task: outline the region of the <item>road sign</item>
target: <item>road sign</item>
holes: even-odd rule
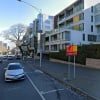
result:
[[[76,56],[77,54],[77,45],[68,45],[66,48],[66,55],[71,56]]]
[[[69,61],[68,68],[68,79],[70,79],[70,56],[74,56],[74,80],[75,78],[75,57],[77,54],[77,45],[68,45],[66,48],[66,54],[68,57],[68,63]]]

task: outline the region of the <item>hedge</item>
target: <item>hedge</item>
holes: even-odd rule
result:
[[[78,46],[78,55],[76,57],[76,63],[84,64],[85,66],[86,62],[86,58],[91,58],[100,59],[100,44],[91,44],[89,45],[84,45]],[[50,58],[58,59],[66,61],[68,61],[68,56],[66,56],[66,50],[64,49],[65,50],[61,50],[58,52],[51,52],[49,55]],[[71,57],[71,60],[69,61],[73,62],[74,58],[75,57]]]

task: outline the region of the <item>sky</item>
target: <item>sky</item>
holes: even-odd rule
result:
[[[21,23],[24,24],[28,26],[36,17],[38,13],[38,11],[32,7],[26,4],[27,3],[20,2],[16,0],[0,0],[0,34],[3,31],[8,29],[13,25]],[[60,12],[61,11],[76,0],[21,0],[28,3],[36,7],[37,8],[42,10],[42,13],[50,15],[54,15],[53,16]]]

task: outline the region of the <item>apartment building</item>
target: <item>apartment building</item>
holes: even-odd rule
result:
[[[54,16],[54,30],[52,30],[50,34],[46,34],[45,39],[45,52],[56,52],[60,50],[61,49],[65,49],[67,44],[78,44],[76,45],[86,44],[99,43],[100,41],[100,0],[77,0],[57,14],[57,15]]]

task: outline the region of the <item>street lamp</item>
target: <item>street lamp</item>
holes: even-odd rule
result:
[[[41,27],[39,31],[40,31],[40,68],[41,66],[42,53],[41,42],[41,34],[43,30],[43,17],[41,21],[40,24],[41,22]],[[40,13],[42,16],[42,10],[37,8],[37,7],[32,5],[29,3],[22,0],[18,0],[16,1],[22,2],[28,5],[29,6],[30,6]],[[32,28],[33,28],[33,27],[32,26]],[[33,30],[32,31],[33,33]],[[34,38],[34,37],[33,36],[33,38]]]
[[[40,13],[42,12],[40,8],[39,10],[36,6],[32,5],[29,3],[22,0],[18,0],[16,1],[22,2],[30,6],[36,10]]]

